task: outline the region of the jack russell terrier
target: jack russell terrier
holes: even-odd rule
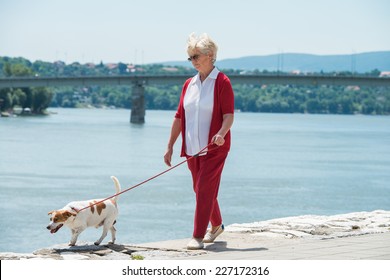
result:
[[[47,214],[51,215],[49,224],[47,228],[52,234],[57,232],[64,224],[71,229],[72,236],[68,246],[74,246],[80,233],[88,227],[98,227],[103,226],[103,231],[101,237],[93,244],[99,245],[106,236],[109,230],[111,231],[112,239],[109,243],[113,244],[115,241],[116,230],[114,227],[118,213],[117,202],[117,196],[99,203],[96,203],[104,199],[97,199],[85,201],[77,201],[71,202],[61,209],[51,211]],[[120,184],[117,178],[113,176],[110,177],[114,182],[117,195],[121,190]],[[82,209],[86,207],[89,208]]]

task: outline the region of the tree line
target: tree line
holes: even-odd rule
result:
[[[244,112],[299,113],[328,114],[365,114],[386,115],[390,114],[390,88],[382,87],[328,86],[265,85],[260,86],[245,84],[233,84],[235,95],[235,109]],[[64,107],[68,108],[91,107],[104,107],[131,108],[131,87],[127,86],[85,87],[26,88],[9,88],[0,90],[0,111],[9,111],[16,107],[27,108],[37,114],[43,114],[48,107]],[[31,76],[53,76],[120,75],[149,74],[185,74],[192,75],[196,72],[190,67],[169,67],[162,65],[132,65],[122,63],[112,64],[105,64],[101,63],[96,65],[75,63],[67,65],[62,62],[51,63],[39,61],[32,63],[24,58],[14,58],[0,57],[0,77]],[[179,101],[182,85],[174,85],[156,86],[150,85],[145,87],[145,99],[146,109],[175,110]],[[222,69],[227,74],[238,74],[240,70],[228,69]],[[366,75],[378,75],[380,71],[374,70]]]

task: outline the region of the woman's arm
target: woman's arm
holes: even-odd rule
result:
[[[223,115],[223,120],[222,125],[220,129],[217,134],[212,137],[212,143],[213,143],[219,146],[222,146],[225,142],[224,138],[232,126],[233,124],[234,118],[234,114],[228,113],[230,114],[227,114]]]
[[[178,118],[174,118],[174,120],[172,124],[171,131],[168,143],[166,152],[164,156],[164,162],[169,166],[171,166],[171,160],[173,152],[173,147],[175,143],[181,132],[181,120]]]

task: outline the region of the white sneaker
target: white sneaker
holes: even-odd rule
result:
[[[203,249],[204,247],[204,245],[201,239],[192,238],[190,242],[188,243],[187,248],[189,250],[194,250]]]
[[[204,243],[210,243],[214,242],[214,241],[224,230],[224,226],[222,223],[221,226],[214,232],[216,233],[211,233],[211,230],[208,231],[205,236],[203,240]]]

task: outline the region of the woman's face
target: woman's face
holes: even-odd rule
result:
[[[213,68],[212,57],[211,55],[201,53],[200,51],[201,50],[195,49],[194,53],[189,57],[189,59],[192,63],[195,69],[200,72],[205,72],[209,71],[210,68]]]

